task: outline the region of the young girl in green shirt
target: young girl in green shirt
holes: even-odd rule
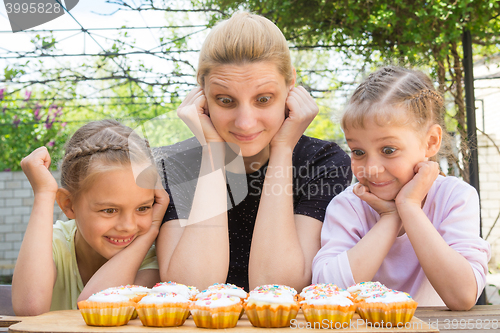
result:
[[[163,215],[170,199],[158,181],[158,176],[147,142],[127,127],[114,120],[104,120],[89,123],[77,130],[67,144],[61,167],[61,188],[48,170],[51,159],[46,147],[40,147],[22,160],[21,166],[33,189],[34,201],[30,218],[17,261],[12,282],[12,302],[16,315],[37,315],[51,310],[76,309],[77,301],[87,299],[91,294],[110,287],[129,284],[151,286],[160,280],[153,244],[157,236]],[[55,200],[70,221],[58,221],[53,226],[53,209]]]

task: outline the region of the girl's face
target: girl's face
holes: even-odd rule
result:
[[[365,119],[364,128],[346,128],[344,131],[347,143],[351,151],[351,163],[354,174],[361,184],[368,187],[369,191],[384,200],[394,200],[402,187],[415,176],[414,167],[420,162],[428,160],[429,154],[427,147],[426,139],[409,126],[379,126],[373,120]]]
[[[97,177],[89,189],[82,193],[73,204],[73,209],[77,226],[77,237],[81,237],[92,249],[103,257],[109,259],[125,248],[137,237],[147,232],[152,225],[152,206],[154,202],[154,190],[143,188],[137,185],[131,167],[120,167],[110,171],[104,172]]]
[[[227,142],[233,143],[239,146],[244,157],[255,156],[266,148],[281,126],[285,118],[285,104],[289,91],[293,85],[288,86],[274,63],[270,62],[258,62],[241,65],[221,65],[214,68],[206,78],[204,90],[206,96],[209,113],[212,122],[221,137]]]

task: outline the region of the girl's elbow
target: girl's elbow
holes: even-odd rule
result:
[[[453,299],[446,302],[445,302],[448,308],[453,311],[467,311],[471,309],[475,304],[476,302],[475,297],[454,297]]]

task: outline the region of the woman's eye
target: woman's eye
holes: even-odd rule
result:
[[[258,102],[262,103],[266,103],[269,102],[269,101],[271,97],[269,96],[263,96],[258,98]]]
[[[389,155],[394,153],[396,150],[395,148],[389,147],[384,147],[382,150],[383,154]]]
[[[364,155],[364,151],[360,150],[353,150],[351,151],[353,155],[357,156],[361,156]]]
[[[150,209],[152,207],[148,206],[146,206],[138,208],[138,211],[143,212],[144,212]]]
[[[109,209],[103,209],[102,212],[109,214],[115,213],[117,210],[112,208],[107,208]]]
[[[223,104],[229,104],[233,101],[232,100],[231,98],[223,97],[219,97],[218,100]]]

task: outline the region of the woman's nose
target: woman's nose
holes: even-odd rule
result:
[[[247,105],[240,105],[237,111],[237,115],[234,123],[236,128],[240,129],[245,135],[245,132],[250,130],[255,127],[257,121],[256,119],[256,115],[254,111],[251,106]]]

